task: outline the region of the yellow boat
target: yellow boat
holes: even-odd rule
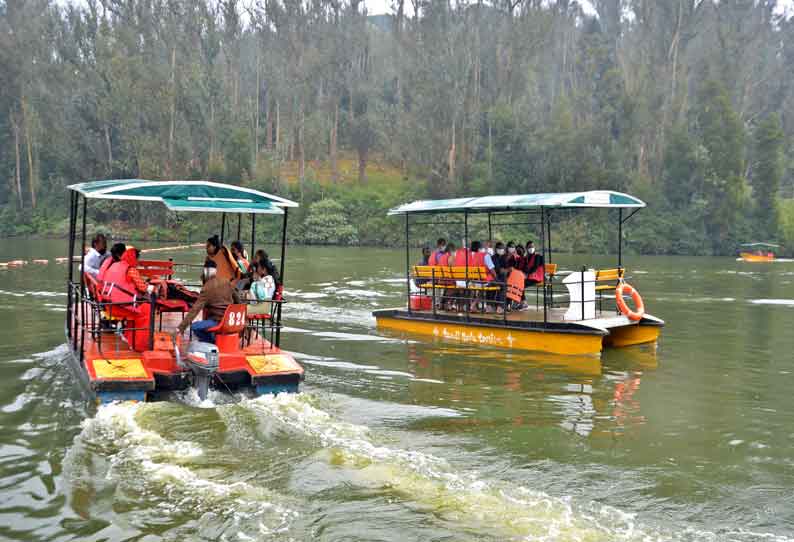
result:
[[[599,355],[604,347],[621,347],[657,342],[664,321],[644,312],[644,306],[631,310],[623,299],[623,289],[634,291],[626,284],[622,258],[623,225],[646,204],[631,195],[609,191],[585,192],[499,196],[417,201],[392,209],[389,215],[404,215],[406,236],[406,306],[373,311],[380,329],[430,336],[437,339],[511,349],[538,351],[569,355]],[[493,226],[539,225],[541,233],[539,259],[542,270],[542,283],[522,289],[513,281],[497,281],[488,273],[489,267],[484,255],[478,256],[470,247],[464,250],[465,256],[454,265],[410,265],[410,227],[437,224],[448,229],[450,216],[462,216],[464,240],[469,238],[471,215],[487,215],[488,238],[492,239]],[[584,208],[617,209],[618,265],[611,269],[582,269],[562,274],[552,262],[551,235],[552,221],[557,211]],[[515,307],[513,300],[525,299],[531,303]],[[435,223],[428,218],[434,215],[445,215]],[[634,301],[642,301],[637,293]]]
[[[775,250],[780,248],[779,245],[768,243],[749,243],[741,245],[740,256],[741,260],[752,263],[765,262],[771,262],[776,259]]]

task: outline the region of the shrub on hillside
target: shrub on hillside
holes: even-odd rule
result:
[[[303,225],[303,242],[310,244],[341,245],[353,245],[358,243],[358,233],[356,227],[349,223],[349,214],[345,212],[345,208],[338,202],[332,199],[326,199],[310,204],[308,215]]]

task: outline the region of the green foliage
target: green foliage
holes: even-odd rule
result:
[[[251,169],[251,147],[249,130],[242,128],[237,128],[232,133],[225,146],[224,152],[225,172],[225,179],[231,182],[239,183],[241,179],[249,177]]]
[[[117,177],[219,179],[283,195],[302,203],[290,216],[290,240],[388,245],[401,244],[402,228],[385,214],[390,207],[415,198],[605,189],[638,193],[650,206],[633,220],[627,242],[630,250],[658,253],[733,253],[735,243],[788,235],[790,206],[779,198],[794,196],[794,115],[792,55],[794,48],[794,18],[777,17],[765,2],[659,2],[633,0],[592,2],[598,16],[585,14],[575,2],[420,2],[410,18],[368,17],[360,0],[266,1],[170,0],[166,2],[78,2],[0,1],[0,184],[0,235],[62,233],[66,211],[65,185],[82,180]],[[95,206],[94,219],[115,229],[159,237],[211,227],[200,217],[184,216],[178,224],[163,208],[109,202]],[[587,213],[564,222],[554,246],[563,250],[614,250],[616,235]],[[331,199],[341,204],[357,235],[313,237],[317,220],[339,215],[312,204]],[[501,235],[538,236],[538,232],[505,230]],[[459,233],[427,230],[422,239]]]
[[[348,212],[342,204],[332,199],[325,199],[311,204],[308,215],[303,224],[304,235],[303,239],[307,244],[340,245],[347,245],[358,244],[358,233],[356,227],[350,223]]]
[[[760,233],[766,239],[771,239],[776,235],[778,228],[778,207],[777,196],[784,170],[783,161],[783,155],[784,135],[778,114],[771,114],[760,123],[755,132],[755,162],[752,169],[753,189],[753,194],[756,206],[756,215]]]

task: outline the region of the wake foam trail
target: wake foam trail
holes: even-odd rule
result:
[[[479,479],[475,474],[460,473],[444,460],[422,452],[390,448],[373,442],[366,427],[333,420],[329,414],[312,406],[307,395],[283,395],[267,396],[243,402],[245,406],[303,436],[318,441],[321,447],[329,449],[333,462],[357,469],[362,484],[392,491],[411,501],[432,509],[433,513],[463,527],[491,534],[500,533],[497,538],[539,541],[648,541],[665,539],[636,531],[632,516],[610,507],[592,504],[584,506],[575,505],[571,499],[553,497],[541,492],[500,482]]]
[[[168,439],[140,425],[138,418],[162,419],[163,413],[157,412],[163,404],[115,403],[100,407],[95,417],[84,421],[81,432],[64,460],[64,467],[68,478],[75,487],[92,483],[96,476],[87,465],[92,465],[91,455],[98,455],[107,460],[109,466],[105,478],[120,486],[128,500],[132,494],[136,498],[140,511],[160,521],[165,517],[177,519],[186,515],[191,516],[200,523],[208,520],[208,513],[212,516],[212,528],[215,533],[224,533],[219,539],[243,539],[253,537],[258,540],[277,539],[290,528],[298,513],[276,502],[285,499],[264,488],[242,481],[217,480],[203,476],[196,464],[201,464],[204,451],[197,443]]]
[[[755,533],[742,530],[716,533],[687,528],[660,529],[649,526],[641,528],[636,525],[636,516],[596,502],[580,503],[569,497],[555,497],[539,491],[501,481],[480,479],[476,473],[463,473],[445,460],[423,452],[398,449],[376,444],[367,427],[336,420],[328,413],[312,405],[313,399],[309,393],[297,395],[265,396],[244,401],[240,404],[271,423],[275,421],[288,431],[315,442],[330,452],[330,459],[334,464],[348,466],[357,472],[356,483],[368,487],[393,492],[465,530],[475,530],[486,536],[504,540],[600,542],[624,541],[628,542],[695,541],[700,542],[765,540],[777,542],[793,542],[779,535]]]

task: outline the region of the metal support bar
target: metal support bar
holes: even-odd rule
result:
[[[540,207],[541,215],[541,253],[544,258],[544,265],[545,263],[545,207]],[[544,266],[543,289],[543,301],[544,323],[544,327],[546,327],[548,320],[548,311],[547,294],[545,286],[545,268]]]
[[[492,217],[490,211],[488,214],[488,241],[491,242],[493,241],[492,226]]]
[[[585,283],[584,278],[584,274],[586,271],[586,267],[582,265],[581,269],[580,282],[581,294],[580,292],[581,298],[581,312],[582,320],[585,320],[585,300],[584,287]]]
[[[427,225],[440,226],[453,225],[451,226],[459,225],[463,225],[463,222],[413,222],[412,225],[415,226]],[[408,213],[406,213],[406,216],[408,216]]]
[[[546,232],[548,241],[547,252],[548,250],[548,255],[547,259],[544,255],[544,267],[546,263],[552,263],[552,254],[551,231],[551,209],[547,213],[547,219]],[[545,266],[544,271],[545,273]]]
[[[636,208],[624,219],[622,219],[622,222],[625,223],[641,210],[641,208]],[[622,207],[620,210],[620,211],[622,215]]]
[[[409,238],[410,232],[409,215],[407,212],[405,215],[405,252],[406,274],[406,285],[407,299],[408,313],[411,314],[411,299],[410,276],[410,257]]]
[[[241,238],[242,215],[242,213],[238,213],[238,214],[237,235],[236,240],[240,240]]]
[[[83,195],[82,224],[82,238],[81,261],[80,292],[81,316],[80,323],[81,327],[80,340],[80,362],[83,362],[84,352],[85,324],[85,285],[82,279],[82,266],[84,259],[86,248],[87,213],[87,198]]]
[[[249,258],[253,258],[255,251],[255,243],[256,221],[256,214],[252,212],[251,217],[251,247],[250,251]]]
[[[280,281],[283,289],[284,282],[286,250],[288,213],[288,209],[284,208],[282,231],[281,251],[280,272]],[[279,302],[277,309],[277,318],[275,336],[275,345],[280,347],[280,336],[282,312],[282,302]]]
[[[226,215],[225,211],[222,215],[221,231],[220,240],[222,247],[224,243],[225,233],[226,219]]]
[[[504,223],[493,223],[492,226],[538,226],[542,224],[539,222],[506,222]]]
[[[74,267],[73,267],[75,238],[77,202],[78,193],[74,191],[70,191],[70,204],[69,227],[69,250],[68,271],[67,296],[67,324],[66,329],[68,338],[71,339],[73,334],[72,325],[74,305],[73,302],[73,287],[72,289]]]
[[[464,247],[465,263],[464,292],[468,292],[469,266],[469,249],[467,245],[469,236],[468,233],[468,211],[464,211],[464,236],[463,243]],[[466,298],[465,305],[466,303],[466,320],[469,321],[470,317],[470,304],[469,297],[466,293],[463,298]]]
[[[157,296],[156,292],[152,292],[150,302],[149,333],[148,348],[150,351],[154,350],[154,331],[156,316],[156,310]]]
[[[619,217],[618,240],[618,268],[622,268],[622,241],[623,235],[622,231],[623,225],[623,210],[622,207],[619,211]]]

